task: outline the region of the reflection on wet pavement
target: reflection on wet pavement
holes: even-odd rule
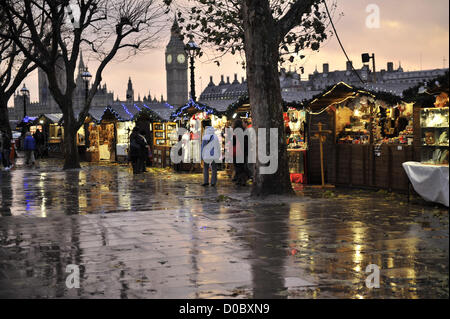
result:
[[[19,169],[9,172],[0,172],[1,192],[0,242],[0,298],[247,298],[448,298],[448,213],[447,209],[417,201],[407,205],[404,197],[381,192],[336,190],[326,193],[308,188],[297,187],[298,197],[255,200],[249,197],[249,188],[236,187],[224,176],[217,188],[202,188],[200,175],[180,174],[155,169],[139,176],[133,176],[129,168],[116,165],[86,166],[79,170],[61,171],[56,165],[43,162],[39,170]],[[381,270],[380,288],[368,289],[365,283],[368,264],[377,264]],[[67,264],[80,265],[80,289],[66,289]]]

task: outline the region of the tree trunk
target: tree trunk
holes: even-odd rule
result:
[[[0,130],[5,131],[7,132],[9,136],[12,136],[11,128],[10,127],[8,110],[7,103],[8,102],[1,98],[0,99]]]
[[[287,147],[284,127],[282,101],[278,70],[279,52],[279,43],[277,27],[271,13],[268,1],[254,0],[243,0],[242,12],[245,34],[244,46],[246,57],[246,67],[253,126],[256,130],[260,128],[266,128],[268,134],[270,128],[278,128],[278,170],[273,174],[260,174],[261,163],[257,159],[255,177],[252,189],[252,196],[257,196],[275,194],[293,194],[288,167],[287,154]],[[266,138],[266,150],[269,150],[270,140]]]
[[[76,125],[76,120],[73,112],[72,107],[67,107],[63,113],[64,127],[64,140],[63,144],[64,156],[64,165],[63,169],[67,169],[80,168],[79,156],[76,138],[76,134],[79,128],[77,124]],[[70,99],[66,103],[67,106],[72,103]]]

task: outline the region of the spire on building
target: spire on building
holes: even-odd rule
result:
[[[85,66],[82,53],[82,51],[80,48],[80,56],[79,67],[79,71],[80,69],[82,73],[85,69]]]
[[[173,36],[175,34],[178,35],[180,34],[180,28],[178,24],[177,17],[177,13],[175,12],[174,16],[174,20],[173,24],[171,28],[171,32]]]
[[[161,94],[161,103],[164,102],[163,94]]]

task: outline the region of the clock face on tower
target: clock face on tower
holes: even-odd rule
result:
[[[166,59],[168,64],[171,64],[172,62],[172,55],[170,54],[168,54]]]
[[[178,54],[177,59],[178,63],[183,64],[185,61],[185,55],[183,54]]]

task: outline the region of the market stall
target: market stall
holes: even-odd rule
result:
[[[448,169],[449,161],[449,80],[448,73],[444,76],[430,81],[424,89],[423,93],[419,94],[419,86],[403,92],[406,99],[415,102],[414,117],[415,123],[414,140],[415,150],[421,156],[414,162],[409,162],[402,164],[415,191],[427,201],[440,203],[449,207],[449,196],[448,189],[449,173]]]
[[[401,191],[408,191],[408,180],[401,163],[415,159],[413,144],[414,138],[413,129],[413,105],[405,103],[398,97],[388,93],[368,91],[356,88],[341,82],[327,90],[308,103],[308,173],[310,183],[320,183],[321,177],[319,155],[319,142],[312,138],[317,130],[319,122],[323,124],[323,128],[332,131],[326,139],[324,150],[325,178],[328,183],[339,185],[378,188]]]
[[[62,113],[51,113],[47,114],[42,114],[36,118],[36,119],[30,127],[30,133],[35,134],[36,130],[40,130],[44,136],[44,143],[45,155],[52,156],[61,157],[63,153],[62,145],[63,139],[63,128],[59,123],[62,117]],[[60,136],[56,135],[60,132]]]
[[[86,151],[86,159],[89,161],[98,161],[121,162],[127,161],[128,155],[129,136],[136,123],[132,119],[138,110],[122,104],[108,106],[105,108],[103,114],[98,121],[91,121],[84,126],[86,132],[87,140],[89,146]]]
[[[180,137],[181,140],[186,151],[185,153],[185,157],[180,164],[175,165],[176,170],[181,171],[201,171],[201,139],[203,135],[202,121],[210,118],[212,126],[215,127],[216,135],[219,139],[219,143],[224,147],[224,132],[227,121],[227,117],[218,113],[215,109],[203,104],[197,103],[191,100],[187,104],[172,113],[171,118],[177,123],[179,127],[183,127],[187,129],[187,133]],[[175,144],[179,139],[177,133],[172,136],[176,137]],[[155,127],[153,132],[158,132]],[[222,154],[224,153],[222,149]]]
[[[307,150],[307,140],[306,142],[307,132],[306,113],[303,109],[303,104],[298,102],[293,101],[289,102],[283,101],[283,113],[287,143],[288,161],[291,181],[295,183],[301,183],[306,184],[307,180],[306,154]],[[244,95],[229,105],[227,109],[222,113],[229,119],[226,124],[227,127],[231,127],[234,119],[239,118],[246,121],[252,127],[252,123],[251,108],[249,102],[249,97]],[[231,177],[232,171],[232,166],[228,164],[225,164],[228,173]]]
[[[146,164],[151,166],[156,164],[159,160],[157,158],[155,162],[154,152],[155,153],[153,134],[153,123],[158,122],[164,121],[161,116],[152,110],[146,104],[142,104],[139,108],[139,112],[134,115],[133,121],[135,122],[135,126],[139,128],[139,130],[145,132],[144,136],[145,136],[148,144],[150,145],[152,157],[149,157]]]
[[[164,122],[152,122],[153,158],[153,165],[157,167],[167,167],[171,166],[170,155],[170,148],[178,142],[177,131],[177,123],[173,122]]]

